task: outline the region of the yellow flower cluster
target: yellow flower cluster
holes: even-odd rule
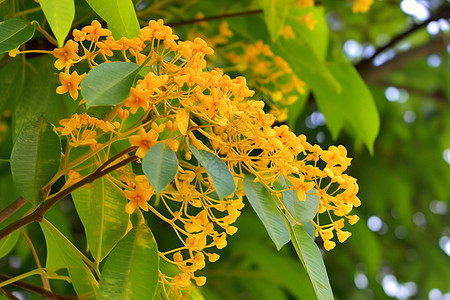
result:
[[[276,116],[279,121],[285,121],[287,117],[287,113],[286,109],[280,111],[279,107],[287,106],[297,101],[299,94],[304,94],[305,83],[295,75],[286,61],[281,57],[273,53],[269,46],[260,41],[254,44],[246,44],[242,46],[243,53],[241,54],[237,51],[228,53],[227,57],[238,70],[238,71],[248,73],[248,77],[250,81],[251,86],[267,95],[271,101],[271,113]]]
[[[129,214],[149,211],[171,226],[180,241],[180,247],[159,253],[161,258],[178,267],[181,273],[173,277],[160,273],[165,293],[180,298],[187,296],[192,279],[198,285],[203,285],[207,278],[194,274],[205,266],[205,258],[214,263],[220,256],[211,248],[223,249],[227,244],[227,235],[232,235],[238,230],[233,224],[240,215],[244,195],[243,180],[249,173],[272,192],[281,205],[282,192],[273,187],[282,176],[289,184],[288,189],[296,191],[299,201],[305,201],[307,193],[313,193],[320,198],[319,212],[314,221],[317,236],[321,236],[328,251],[336,245],[332,240],[335,231],[340,242],[345,241],[351,233],[342,230],[346,219],[351,224],[357,223],[358,217],[350,214],[353,207],[361,205],[357,196],[358,186],[355,179],[344,173],[351,162],[343,145],[326,150],[308,143],[304,135],[297,136],[286,126],[273,126],[276,116],[265,113],[263,101],[247,100],[255,93],[248,88],[244,77],[231,78],[218,69],[207,70],[205,56],[213,54],[213,50],[200,37],[190,41],[180,41],[162,21],[158,20],[141,29],[138,38],[116,40],[96,21],[81,30],[74,30],[74,40],[69,40],[63,48],[53,51],[57,58],[56,67],[65,71],[61,74],[70,74],[70,67],[83,60],[93,69],[101,57],[106,62],[117,60],[119,52],[124,60],[141,64],[147,60],[146,71],[131,89],[129,97],[108,116],[105,122],[83,114],[61,121],[60,133],[68,137],[70,146],[89,146],[96,150],[95,140],[102,134],[110,134],[109,144],[115,141],[128,140],[130,145],[136,147],[136,155],[142,158],[149,149],[158,142],[169,145],[177,154],[179,165],[175,179],[157,196],[145,176],[135,174],[128,168],[119,169],[117,184],[129,201],[126,210]],[[253,85],[270,93],[276,101],[296,101],[289,95],[292,91],[303,92],[303,82],[294,75],[286,62],[272,53],[267,45],[260,42],[247,49],[245,55],[235,55],[235,62],[252,63],[255,71],[252,77]],[[210,151],[224,161],[233,174],[237,187],[235,194],[222,199],[217,196],[213,182],[204,169],[192,156],[189,144],[200,150]],[[78,88],[77,81],[70,81],[67,91],[76,99]],[[124,125],[132,115],[137,117],[126,131]],[[277,81],[286,74],[291,78],[286,85]],[[272,83],[273,87],[268,89],[266,84]],[[81,56],[77,50],[84,50]]]

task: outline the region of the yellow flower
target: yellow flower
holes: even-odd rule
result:
[[[131,88],[129,97],[124,101],[124,105],[128,107],[130,107],[130,112],[134,115],[141,106],[145,112],[149,107],[149,98],[152,93],[151,91],[145,90],[139,85],[137,85],[136,88]]]
[[[55,67],[59,70],[61,70],[67,63],[71,63],[76,60],[79,59],[78,52],[78,43],[75,42],[71,40],[68,40],[64,46],[63,48],[57,48],[53,50],[53,54],[57,59],[54,64]]]
[[[132,214],[138,205],[143,211],[148,211],[148,204],[147,202],[154,193],[153,189],[151,187],[147,189],[143,186],[145,185],[137,184],[135,189],[131,191],[127,190],[123,192],[126,197],[129,201],[125,208],[125,209],[128,214]]]
[[[86,73],[80,75],[75,71],[71,74],[70,74],[62,72],[59,74],[59,78],[62,85],[58,87],[57,86],[56,93],[61,94],[63,94],[69,91],[70,96],[75,100],[77,100],[78,96],[78,90],[81,89],[79,85],[81,81],[86,75]]]
[[[149,132],[145,132],[144,128],[142,126],[139,131],[138,135],[131,136],[129,139],[131,145],[140,147],[136,150],[136,155],[141,158],[143,158],[148,150],[154,145],[155,145],[157,140],[158,140],[159,135],[158,134],[154,129],[150,129],[150,131]]]

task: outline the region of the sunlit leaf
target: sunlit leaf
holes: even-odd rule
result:
[[[112,32],[114,36],[117,40],[123,37],[132,38],[137,37],[140,29],[133,3],[131,0],[111,0],[107,1],[101,0],[85,0],[97,14],[107,22],[108,27]]]
[[[154,189],[157,195],[164,190],[169,183],[174,179],[177,173],[178,169],[178,163],[176,155],[174,151],[168,146],[162,143],[158,143],[151,147],[148,151],[144,157],[142,161],[142,168],[144,173]]]
[[[244,187],[247,198],[255,211],[263,223],[269,235],[275,244],[278,250],[290,240],[289,231],[278,207],[275,199],[270,191],[260,182],[255,182],[250,178],[244,178]]]
[[[90,251],[96,261],[102,261],[123,236],[127,229],[129,217],[125,210],[125,206],[127,202],[125,196],[109,181],[104,176],[95,181],[90,187],[79,188],[72,193],[72,197],[77,211],[85,230]]]
[[[313,285],[318,300],[334,300],[333,295],[324,263],[319,249],[308,233],[305,230],[303,226],[295,225],[290,228],[292,243],[308,274]]]
[[[100,299],[118,299],[129,300],[152,299],[157,289],[159,273],[159,259],[156,242],[148,226],[144,224],[140,224],[129,232],[117,245],[108,257],[102,271],[102,276],[100,282]]]
[[[6,237],[4,239],[0,240],[0,258],[4,257],[5,256],[13,249],[17,242],[20,235],[20,231],[16,231]]]
[[[58,230],[51,225],[45,222],[41,222],[40,224],[45,237],[47,248],[47,258],[46,267],[50,270],[54,270],[63,268],[67,268],[70,279],[75,290],[78,295],[90,294],[91,296],[89,299],[97,293],[98,289],[98,284],[92,273],[88,267],[78,255],[76,251],[66,243],[69,241],[64,240],[58,232]]]
[[[42,114],[37,114],[25,122],[13,148],[11,155],[11,170],[15,186],[21,195],[27,200],[34,205],[38,205],[42,200],[42,195],[41,190],[52,178],[56,173],[59,167],[61,152],[61,143],[58,136],[51,125]]]
[[[218,157],[214,154],[208,151],[204,150],[200,150],[196,149],[193,145],[189,145],[189,149],[198,161],[205,169],[208,175],[211,179],[213,184],[220,199],[224,198],[234,193],[236,189],[235,181],[231,172],[225,163]]]
[[[59,47],[62,47],[64,45],[64,41],[71,28],[72,23],[75,15],[75,9],[74,0],[40,0],[39,3],[49,23],[50,27],[58,42]]]
[[[285,24],[286,18],[288,11],[290,1],[284,0],[261,0],[264,14],[265,21],[269,31],[272,41],[276,41],[282,30]]]
[[[10,19],[0,23],[0,54],[17,48],[26,42],[33,37],[35,29],[35,25],[28,25],[24,20],[18,19]]]

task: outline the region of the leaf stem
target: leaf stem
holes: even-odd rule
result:
[[[0,212],[0,223],[2,223],[4,221],[11,215],[22,207],[27,201],[27,200],[22,197],[19,197],[13,202],[5,208]]]

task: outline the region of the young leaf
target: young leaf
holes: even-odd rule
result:
[[[289,2],[291,1],[283,0],[262,0],[262,5],[264,14],[264,18],[272,40],[273,42],[276,41],[282,30],[285,24],[286,17],[288,12]]]
[[[140,27],[134,8],[133,4],[131,0],[111,0],[107,1],[101,0],[85,0],[99,16],[107,22],[108,28],[112,31],[113,35],[116,39],[120,39],[122,37],[133,38],[138,36]]]
[[[47,222],[41,222],[40,225],[45,237],[47,249],[47,256],[46,269],[53,270],[63,268],[67,268],[69,276],[72,282],[73,287],[78,295],[88,294],[96,294],[98,291],[98,284],[91,271],[72,247],[68,245],[69,241],[62,238],[57,229]]]
[[[17,242],[21,232],[17,231],[9,235],[5,238],[1,240],[0,241],[0,258],[4,257],[5,256],[13,249]]]
[[[75,9],[74,0],[40,0],[39,3],[48,21],[53,33],[57,39],[59,47],[63,47],[65,39],[71,28],[72,23],[75,15]]]
[[[289,231],[286,225],[283,217],[271,192],[260,182],[254,183],[252,178],[244,178],[244,187],[247,198],[255,211],[263,223],[269,235],[279,251],[283,245],[290,241]]]
[[[54,132],[53,127],[45,118],[43,114],[38,114],[29,119],[23,126],[14,146],[11,155],[11,170],[15,186],[21,195],[36,207],[42,200],[42,195],[41,190],[45,184],[49,182],[58,170],[61,156],[61,143],[57,134]]]
[[[0,54],[16,49],[21,45],[28,41],[34,35],[35,27],[34,25],[28,25],[24,20],[18,19],[10,19],[0,23]]]
[[[100,282],[100,299],[120,299],[129,300],[152,299],[157,289],[159,273],[159,259],[156,242],[148,226],[144,224],[140,224],[129,232],[116,246],[108,257],[102,271],[102,276]]]
[[[211,179],[213,184],[220,199],[222,199],[234,193],[236,189],[235,181],[231,172],[225,163],[218,157],[214,154],[208,151],[204,150],[199,150],[193,146],[194,145],[189,144],[189,148],[192,153],[198,161],[205,169],[208,175]]]
[[[318,300],[334,300],[333,295],[324,263],[320,251],[315,243],[306,231],[303,226],[295,225],[289,228],[291,235],[291,239],[295,249],[307,272],[313,285]]]
[[[95,181],[91,187],[77,189],[72,194],[73,200],[78,214],[85,229],[88,245],[94,259],[98,262],[104,259],[107,255],[124,235],[127,229],[129,217],[125,210],[126,200],[125,196],[111,183],[103,176]]]
[[[135,77],[140,70],[140,66],[134,63],[128,62],[113,62],[109,63],[104,63],[97,66],[89,72],[81,82],[81,92],[84,99],[85,99],[87,108],[99,105],[115,105],[124,101],[128,96]]]
[[[158,143],[151,147],[148,151],[144,157],[142,161],[142,168],[144,173],[154,189],[156,194],[158,194],[165,189],[168,184],[174,179],[177,173],[178,169],[178,163],[176,155],[174,151],[168,146],[162,143]]]

